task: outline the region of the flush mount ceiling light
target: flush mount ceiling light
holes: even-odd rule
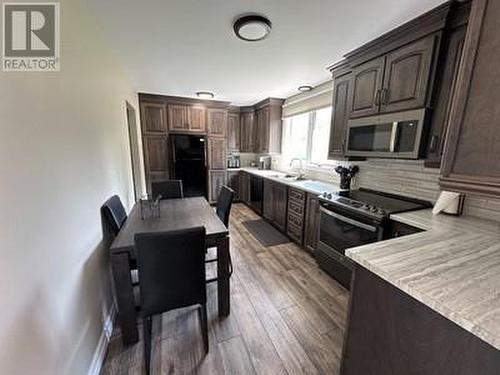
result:
[[[197,96],[202,99],[210,99],[214,98],[215,95],[211,92],[203,91],[199,91],[201,92],[197,92],[196,95]]]
[[[308,85],[303,85],[298,87],[298,91],[303,92],[307,92],[312,90],[313,88],[312,86]]]
[[[269,34],[271,30],[272,25],[270,21],[266,18],[262,16],[253,14],[254,15],[250,15],[240,16],[234,23],[233,28],[235,33],[237,37],[245,41],[249,41],[253,42],[262,40],[266,38]]]

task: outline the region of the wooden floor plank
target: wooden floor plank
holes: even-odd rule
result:
[[[224,372],[227,374],[246,374],[251,375],[256,373],[251,362],[246,348],[241,337],[235,337],[233,338],[218,344],[221,354]]]
[[[231,314],[225,319],[218,318],[217,303],[217,284],[213,283],[207,286],[207,298],[210,353],[205,357],[196,308],[176,309],[153,319],[152,374],[334,374],[338,374],[347,307],[348,292],[319,268],[311,256],[293,242],[265,248],[248,232],[242,222],[259,219],[258,215],[242,204],[234,204],[230,220],[230,249],[235,273],[231,279]],[[118,326],[112,337],[101,373],[105,375],[130,374],[144,374],[142,331],[140,326],[140,342],[127,348],[122,345]],[[214,263],[209,268],[209,273],[214,274]]]
[[[232,299],[232,312],[237,316],[238,324],[240,328],[241,334],[254,368],[258,374],[267,374],[271,375],[286,374],[285,368],[274,347],[268,335],[249,300],[245,294],[235,294]]]
[[[339,360],[331,346],[332,340],[327,336],[321,335],[311,323],[310,317],[305,314],[300,306],[295,306],[290,308],[280,311],[284,321],[290,327],[309,356],[315,365],[322,373],[329,374],[337,374],[339,367]]]
[[[287,325],[283,321],[279,312],[272,303],[263,288],[257,281],[251,271],[246,267],[241,267],[238,276],[252,305],[255,309],[263,326],[272,342],[288,373],[289,374],[313,374],[318,373],[318,371],[305,352],[303,348]]]
[[[271,272],[279,282],[281,286],[285,289],[295,302],[295,304],[301,306],[301,309],[309,316],[312,323],[318,332],[322,334],[335,329],[335,323],[331,318],[329,313],[323,309],[320,303],[319,303],[312,297],[315,291],[305,289],[291,277],[290,273],[292,270],[287,271],[287,270],[280,268],[279,264],[275,259],[272,254],[262,254],[261,257],[271,270]]]

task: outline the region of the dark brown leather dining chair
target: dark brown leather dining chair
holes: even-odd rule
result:
[[[198,227],[190,229],[157,233],[140,233],[135,235],[135,246],[137,250],[140,288],[141,314],[143,320],[144,344],[144,358],[147,375],[150,371],[152,316],[180,308],[199,304],[198,312],[202,330],[202,334],[205,352],[209,353],[208,338],[205,274],[205,227]]]
[[[125,222],[127,218],[127,214],[123,205],[118,195],[114,195],[110,198],[102,205],[101,210],[107,225],[110,227],[114,235],[116,236],[122,227]]]
[[[176,199],[184,197],[182,180],[164,180],[162,181],[158,181],[152,182],[151,187],[153,198],[155,198],[161,194],[161,199]]]

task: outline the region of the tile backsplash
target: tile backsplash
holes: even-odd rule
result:
[[[424,167],[424,160],[369,159],[361,162],[340,162],[330,161],[326,164],[319,166],[309,164],[303,169],[306,176],[312,179],[338,184],[340,179],[333,169],[338,165],[359,165],[360,171],[353,181],[353,187],[361,187],[427,200],[434,203],[440,193],[439,182],[440,169]],[[493,220],[500,221],[500,199],[491,198],[473,195],[467,195],[464,208],[464,215],[473,216]],[[273,168],[282,171],[290,171],[289,166],[282,163],[280,156],[273,156]]]
[[[240,153],[240,163],[241,167],[250,167],[251,165],[251,163],[255,162],[256,163],[258,159],[258,155],[254,153]]]

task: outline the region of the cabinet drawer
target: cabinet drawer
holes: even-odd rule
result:
[[[294,199],[300,202],[300,201],[304,202],[305,200],[305,192],[301,190],[293,189],[295,188],[290,188],[289,190],[289,194],[290,198]]]
[[[288,223],[289,223],[298,227],[303,227],[303,217],[301,216],[296,215],[290,212],[289,211],[288,218]]]
[[[288,207],[289,211],[302,217],[304,213],[304,202],[297,201],[293,199],[289,199],[289,202]]]
[[[302,244],[303,234],[303,228],[294,224],[290,221],[289,221],[287,225],[287,235],[294,241],[300,245]],[[290,216],[289,215],[289,220],[290,220]]]

